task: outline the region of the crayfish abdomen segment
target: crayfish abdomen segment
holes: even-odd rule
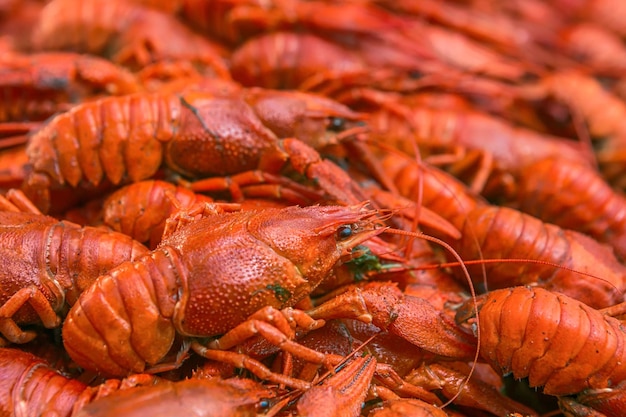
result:
[[[55,231],[48,234],[46,263],[48,268],[56,273],[55,278],[66,291],[66,298],[69,305],[73,305],[80,294],[92,284],[95,279],[126,261],[132,261],[149,252],[142,244],[123,234],[93,227],[80,227],[68,222],[61,222],[55,225]]]
[[[124,263],[106,275],[101,276],[81,297],[69,313],[63,328],[63,336],[65,348],[79,365],[112,376],[123,376],[133,372],[137,373],[145,370],[147,364],[155,364],[163,360],[172,346],[176,333],[172,320],[180,294],[185,291],[181,287],[179,266],[167,250],[157,250],[133,262]]]
[[[480,312],[481,354],[494,368],[505,373],[512,372],[516,378],[529,377],[530,386],[544,386],[544,393],[552,395],[570,395],[589,388],[596,389],[609,388],[618,384],[626,379],[626,363],[625,334],[619,321],[567,296],[537,287],[514,287],[493,291],[483,297],[484,302]]]
[[[0,239],[2,246],[0,253],[0,306],[5,306],[20,291],[29,288],[41,293],[49,305],[46,309],[36,308],[28,301],[5,319],[10,318],[18,324],[45,324],[43,310],[58,314],[68,305],[73,305],[80,293],[90,286],[98,277],[125,261],[133,260],[147,252],[146,248],[126,235],[97,228],[79,225],[39,214],[18,212],[0,211]]]
[[[121,97],[109,97],[76,106],[69,111],[55,117],[31,137],[27,149],[34,173],[45,174],[56,184],[68,183],[74,187],[84,180],[96,186],[105,178],[116,184],[129,177],[133,182],[151,177],[161,165],[163,151],[161,142],[170,140],[176,130],[181,112],[179,99],[172,95],[155,95],[135,94]]]

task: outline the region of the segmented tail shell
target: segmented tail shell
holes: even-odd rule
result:
[[[621,322],[565,295],[548,291],[537,287],[515,287],[490,292],[481,301],[482,307],[479,312],[481,337],[481,354],[495,369],[503,374],[513,373],[515,378],[528,378],[531,387],[544,386],[543,391],[550,395],[570,395],[589,388],[601,388],[614,387],[626,378],[626,339]]]

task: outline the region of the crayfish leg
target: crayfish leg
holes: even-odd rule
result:
[[[609,316],[617,318],[622,318],[623,320],[623,316],[626,315],[626,302],[621,302],[623,303],[616,304],[599,310],[601,313]]]
[[[447,171],[458,178],[462,178],[464,172],[475,171],[469,185],[469,189],[475,194],[479,194],[484,190],[488,180],[494,169],[495,164],[493,155],[488,152],[476,150],[469,150],[462,153],[462,157],[451,165]]]
[[[272,307],[266,306],[252,315],[244,322],[232,329],[221,337],[210,342],[206,347],[197,342],[192,342],[192,349],[205,358],[229,363],[235,366],[246,368],[260,378],[298,389],[308,388],[309,384],[301,380],[274,373],[259,362],[243,354],[232,352],[226,350],[236,346],[255,336],[261,336],[279,349],[309,362],[325,365],[330,370],[336,361],[335,356],[322,353],[304,346],[292,340],[295,336],[295,327],[302,327],[306,330],[313,330],[322,326],[325,322],[321,320],[314,320],[301,311],[288,308],[280,311]]]
[[[417,385],[436,384],[446,398],[453,398],[453,404],[465,406],[486,411],[495,415],[504,415],[508,416],[519,413],[525,416],[537,416],[536,412],[524,405],[500,393],[497,388],[480,379],[474,377],[467,380],[468,375],[464,372],[451,366],[445,366],[439,363],[424,364],[413,371],[407,379]]]
[[[576,396],[576,401],[587,406],[591,407],[598,412],[602,412],[608,416],[613,416],[620,415],[626,407],[626,382],[623,381],[612,388],[592,389],[584,390]],[[561,405],[561,401],[566,397],[561,397],[559,402]]]
[[[280,199],[281,201],[285,199],[291,203],[301,205],[309,205],[322,199],[322,193],[302,185],[286,177],[276,175],[260,170],[251,170],[227,177],[215,177],[199,180],[186,184],[192,191],[199,192],[210,192],[229,191],[234,201],[242,201],[244,196],[251,197],[264,197]]]
[[[373,417],[402,416],[425,415],[432,417],[446,417],[450,415],[443,410],[429,403],[420,400],[408,398],[398,398],[394,399],[386,400],[379,406],[371,410],[368,416]]]
[[[12,211],[18,211],[35,214],[42,214],[39,210],[34,204],[21,190],[15,189],[9,189],[6,194],[6,196],[1,198],[9,204],[13,206],[17,210],[9,209]],[[3,204],[4,207],[8,204]],[[6,208],[2,207],[3,211]]]
[[[200,202],[185,209],[178,210],[166,220],[165,226],[162,237],[164,239],[187,225],[192,223],[202,218],[213,215],[236,211],[240,210],[240,205],[235,203],[218,203]]]
[[[559,407],[563,413],[567,413],[565,415],[576,417],[607,417],[607,415],[595,410],[591,407],[582,404],[578,402],[572,397],[559,397]]]
[[[21,289],[11,296],[0,308],[0,332],[9,342],[20,344],[30,342],[37,334],[30,331],[22,331],[11,317],[16,314],[18,310],[27,304],[33,308],[42,321],[44,326],[48,328],[56,327],[60,325],[61,320],[51,306],[49,301],[36,286],[32,285]]]
[[[400,377],[391,365],[379,363],[376,368],[376,378],[378,382],[384,386],[380,385],[376,387],[376,393],[384,400],[398,397],[419,399],[435,405],[441,405],[442,402],[437,395],[427,389],[427,387],[421,384],[414,384],[406,379]]]
[[[50,209],[51,202],[50,189],[51,184],[50,177],[46,174],[32,172],[24,181],[22,185],[22,189],[27,196],[37,207],[42,213],[47,213]]]
[[[214,349],[225,350],[240,344],[252,337],[259,335],[263,337],[273,345],[298,357],[310,362],[326,364],[328,368],[332,365],[326,355],[304,346],[290,339],[296,336],[294,332],[290,327],[286,320],[282,319],[275,321],[275,317],[279,317],[283,315],[270,307],[263,308],[266,317],[261,319],[255,317],[251,318],[237,326],[218,339],[209,342],[208,347]],[[313,321],[314,328],[320,326],[325,321]]]
[[[229,351],[209,349],[196,342],[192,342],[191,348],[201,356],[208,359],[231,364],[237,367],[246,369],[261,379],[284,385],[295,389],[306,390],[310,388],[309,382],[299,380],[291,377],[273,372],[259,361],[255,360],[244,354]]]

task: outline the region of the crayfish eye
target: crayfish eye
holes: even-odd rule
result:
[[[338,240],[344,240],[348,238],[353,235],[353,230],[352,226],[348,225],[344,225],[340,227],[339,227],[336,233],[337,239]]]
[[[336,117],[330,117],[329,122],[329,130],[337,132],[345,129],[345,124],[346,122],[344,118]]]
[[[266,398],[261,398],[257,404],[257,411],[264,411],[270,408],[271,404],[272,405],[270,400]]]

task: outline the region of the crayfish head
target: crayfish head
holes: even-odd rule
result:
[[[273,132],[266,128],[246,103],[238,97],[226,97],[203,92],[190,91],[180,96],[181,110],[180,121],[174,139],[167,142],[164,157],[168,167],[180,174],[193,178],[228,175],[256,169],[262,154],[275,147],[277,138]]]
[[[368,130],[364,122],[366,115],[362,113],[357,113],[340,103],[326,97],[310,93],[291,91],[269,90],[258,88],[249,88],[246,93],[246,99],[264,125],[281,138],[295,137],[318,150],[328,145],[337,144],[345,138]]]
[[[378,211],[365,209],[364,204],[356,206],[329,206],[291,207],[278,211],[267,211],[268,216],[256,216],[249,224],[249,230],[259,239],[265,242],[277,253],[291,261],[306,280],[312,290],[326,277],[338,262],[349,255],[352,249],[372,237],[382,233],[385,229],[376,215]]]

